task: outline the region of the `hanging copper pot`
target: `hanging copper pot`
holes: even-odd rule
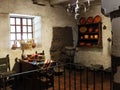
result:
[[[35,48],[36,46],[36,44],[33,39],[32,48]]]
[[[17,43],[18,42],[14,41],[14,44],[13,44],[11,49],[15,50],[17,47]]]

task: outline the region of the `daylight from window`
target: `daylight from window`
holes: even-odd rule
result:
[[[12,15],[14,14],[10,15],[10,48],[15,42],[17,45],[17,47],[20,47],[20,41],[22,40],[27,41],[31,39],[35,39],[35,41],[39,43],[38,39],[39,40],[40,40],[41,34],[41,24],[40,26],[41,22],[41,18],[37,16],[20,15]]]

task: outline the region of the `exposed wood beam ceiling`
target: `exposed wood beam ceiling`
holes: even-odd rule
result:
[[[49,0],[31,0],[34,2],[32,3],[38,5],[42,6],[46,6],[46,2]]]
[[[48,4],[52,6],[59,5],[67,5],[69,2],[71,5],[75,5],[76,0],[31,0],[34,2],[32,3],[38,5],[42,6],[46,6]],[[101,4],[101,0],[90,0],[91,1],[91,5]],[[79,2],[87,2],[88,0],[79,0]]]
[[[71,2],[71,1],[75,1],[73,0],[32,0],[34,5],[35,4],[42,6],[46,6],[49,2],[49,4],[55,6],[53,5],[58,5],[67,4]]]

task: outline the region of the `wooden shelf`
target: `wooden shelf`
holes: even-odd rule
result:
[[[84,47],[82,46],[87,47],[85,46],[89,47],[87,46],[91,47],[95,47],[93,46],[97,47],[95,46],[102,47],[102,23],[100,22],[98,23],[86,24],[82,25],[78,25],[78,45],[77,43],[78,47]]]

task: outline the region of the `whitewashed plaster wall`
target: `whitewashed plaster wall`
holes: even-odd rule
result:
[[[11,69],[13,66],[15,57],[21,58],[21,50],[17,49],[18,50],[11,50],[10,48],[9,39],[10,41],[9,30],[10,30],[9,25],[9,15],[10,13],[21,14],[34,15],[41,16],[42,23],[41,28],[42,26],[42,46],[31,50],[26,50],[25,53],[33,53],[36,51],[40,51],[44,50],[46,58],[48,59],[50,58],[50,54],[49,50],[51,45],[52,37],[52,28],[55,26],[63,26],[61,27],[68,26],[72,26],[72,27],[76,26],[76,23],[73,16],[67,14],[65,8],[57,6],[53,7],[51,7],[48,5],[44,7],[32,4],[32,0],[0,0],[0,57],[7,55],[5,54],[10,54],[10,60],[11,58],[10,64],[11,62]],[[75,58],[75,62],[79,62],[85,64],[85,65],[96,64],[96,63],[104,65],[105,68],[110,66],[111,62],[110,51],[110,44],[107,40],[108,37],[111,37],[111,30],[110,23],[110,19],[105,17],[101,14],[101,6],[99,5],[97,6],[91,7],[89,11],[85,13],[81,13],[81,16],[85,16],[86,17],[99,15],[102,16],[102,22],[104,23],[102,24],[107,26],[107,28],[106,30],[102,30],[103,47],[101,50],[97,49],[89,50],[87,51],[80,48],[78,52],[76,52]],[[75,44],[77,41],[77,34],[75,30],[74,35],[76,34],[76,36],[74,36]]]
[[[102,28],[105,24],[107,28],[105,29],[106,30],[102,29],[102,34],[103,48],[100,49],[96,48],[91,49],[87,48],[88,49],[78,48],[78,52],[76,52],[75,57],[75,62],[84,64],[85,65],[90,66],[92,64],[100,64],[104,66],[104,68],[107,68],[111,66],[111,43],[106,40],[110,37],[111,39],[111,22],[109,17],[106,17],[102,15],[101,10],[101,5],[97,5],[95,6],[91,6],[87,12],[85,13],[81,13],[81,17],[86,17],[86,18],[90,16],[95,17],[96,15],[100,15],[102,18]]]
[[[2,57],[6,55],[7,54],[11,55],[10,56],[11,70],[14,64],[14,60],[16,57],[20,58],[21,56],[21,50],[17,49],[18,50],[11,50],[10,47],[10,42],[9,44],[10,38],[9,39],[10,35],[9,37],[10,32],[9,15],[10,13],[19,14],[34,15],[41,16],[41,20],[42,37],[41,35],[42,41],[42,46],[31,50],[25,50],[25,53],[35,53],[35,51],[41,52],[43,49],[45,52],[46,59],[50,59],[50,54],[49,50],[51,46],[52,34],[52,28],[55,26],[63,26],[61,27],[68,26],[75,26],[75,24],[76,24],[73,16],[69,16],[66,12],[65,8],[59,6],[51,7],[49,5],[42,7],[44,6],[39,6],[32,3],[32,0],[0,0],[0,57]]]

